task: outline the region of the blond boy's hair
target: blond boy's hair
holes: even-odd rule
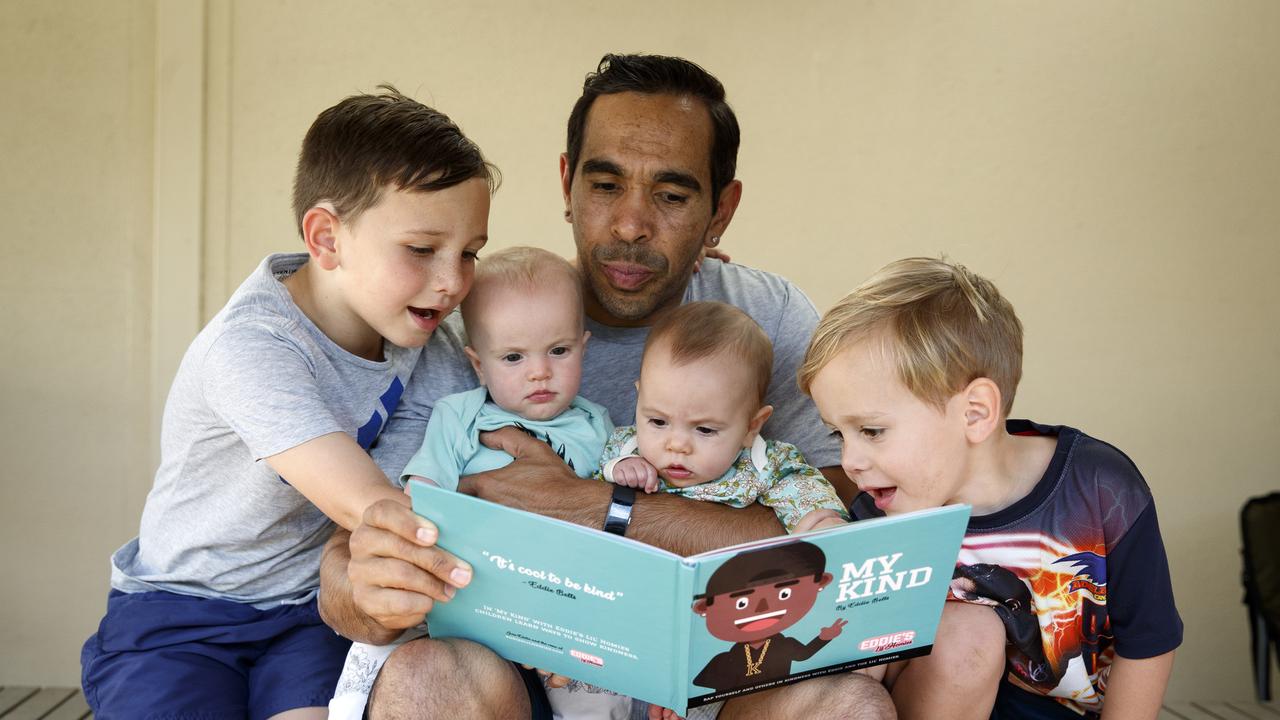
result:
[[[662,317],[652,328],[644,347],[645,356],[659,344],[669,353],[673,364],[680,365],[715,356],[723,356],[727,367],[744,367],[754,383],[759,403],[763,405],[772,374],[773,350],[770,340],[758,323],[744,312],[736,307],[721,302],[699,301],[684,304]]]
[[[1001,391],[1003,415],[1008,418],[1022,371],[1022,326],[1011,304],[1001,295],[993,283],[958,264],[942,259],[915,257],[889,263],[830,309],[818,324],[797,377],[801,389],[808,395],[814,376],[839,353],[856,342],[873,337],[882,340],[904,386],[918,398],[941,409],[951,397],[977,378],[990,378]]]
[[[468,337],[474,337],[477,307],[486,293],[499,288],[518,288],[532,290],[552,282],[563,282],[571,287],[580,308],[582,301],[582,277],[569,261],[554,253],[540,248],[525,246],[516,246],[503,249],[484,256],[477,264],[471,291],[461,303],[461,312]]]

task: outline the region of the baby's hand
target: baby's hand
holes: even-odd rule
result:
[[[796,533],[807,532],[826,528],[843,526],[846,522],[834,510],[822,508],[811,511],[802,517],[791,532]]]
[[[659,487],[657,472],[654,466],[642,457],[635,456],[622,459],[614,465],[612,472],[614,484],[640,489],[647,493],[655,492]]]

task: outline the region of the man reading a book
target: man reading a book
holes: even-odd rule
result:
[[[581,395],[606,407],[614,418],[635,417],[635,382],[647,331],[664,313],[690,300],[718,300],[739,306],[765,329],[774,347],[775,363],[765,402],[776,408],[763,432],[795,443],[812,465],[822,469],[847,504],[856,490],[839,468],[839,444],[824,428],[811,402],[798,391],[794,375],[819,316],[801,290],[780,276],[708,258],[693,272],[704,251],[718,246],[734,215],[743,189],[735,175],[739,128],[720,82],[695,64],[679,58],[647,55],[607,55],[589,76],[568,121],[567,150],[559,159],[565,220],[571,224],[583,283],[585,322],[593,340],[584,361]],[[758,504],[740,509],[657,493],[636,495],[632,488],[577,478],[547,446],[512,428],[482,435],[482,441],[513,456],[515,461],[503,469],[461,478],[459,490],[507,506],[610,531],[685,555],[783,534],[773,510]],[[371,505],[356,531],[334,534],[322,562],[321,614],[346,637],[383,645],[421,623],[433,605],[466,590],[473,569],[436,546],[437,528],[411,512],[407,499]],[[540,683],[482,646],[462,641],[422,638],[403,643],[380,668],[349,656],[348,667],[360,671],[340,681],[339,692],[372,693],[368,717],[538,717],[547,709]],[[436,330],[373,454],[389,476],[396,477],[420,443],[434,400],[477,385],[462,349],[466,342],[455,317]],[[718,717],[752,714],[824,718],[893,717],[893,706],[885,690],[868,677],[843,673],[730,700]],[[973,644],[960,637],[950,658],[941,640],[930,665],[917,666],[904,685],[940,688],[934,717],[972,706],[963,694],[973,686]]]

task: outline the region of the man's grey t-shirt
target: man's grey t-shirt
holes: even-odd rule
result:
[[[163,416],[160,465],[142,515],[140,534],[113,555],[112,587],[129,593],[156,590],[249,603],[261,608],[310,600],[317,591],[320,554],[335,525],[300,493],[285,482],[262,460],[328,433],[345,432],[369,449],[396,406],[422,351],[384,344],[384,361],[374,362],[351,354],[329,339],[301,312],[280,280],[306,263],[306,253],[267,257],[192,342],[173,381]]]
[[[714,300],[738,306],[759,323],[774,344],[774,373],[765,399],[775,410],[761,433],[767,438],[789,442],[799,447],[810,465],[825,467],[839,464],[840,446],[823,425],[811,400],[799,391],[795,376],[819,317],[813,305],[797,286],[774,274],[709,258],[692,278],[683,302]],[[478,381],[462,351],[466,338],[457,312],[440,325],[425,348],[401,406],[373,451],[374,458],[390,477],[397,478],[400,470],[422,443],[427,420],[437,398],[475,387]],[[614,424],[634,423],[636,396],[634,384],[639,376],[643,346],[650,328],[617,328],[604,326],[588,319],[585,327],[592,333],[586,348],[580,395],[607,408]]]

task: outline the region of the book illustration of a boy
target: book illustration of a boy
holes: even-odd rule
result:
[[[832,582],[833,575],[825,571],[825,556],[821,549],[807,542],[798,541],[783,545],[745,551],[727,560],[710,576],[704,593],[695,597],[692,611],[704,617],[710,634],[719,639],[734,643],[730,649],[713,657],[695,678],[693,683],[720,692],[761,684],[790,676],[792,662],[807,660],[841,633],[847,621],[839,618],[807,643],[782,635],[783,631],[799,622],[812,608],[820,591]]]

